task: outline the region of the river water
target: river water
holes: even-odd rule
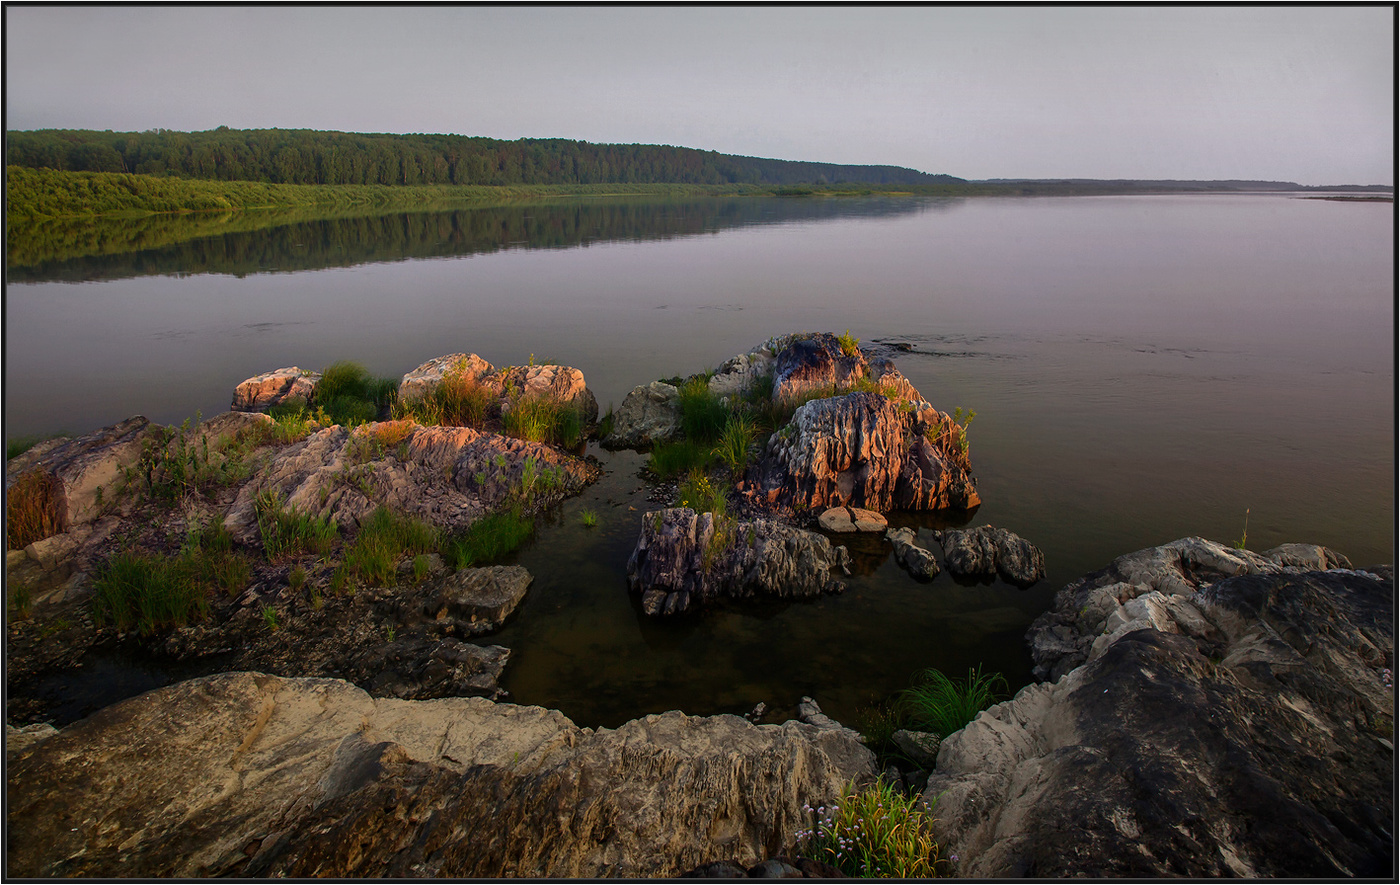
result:
[[[1027,590],[940,578],[920,586],[898,569],[882,542],[859,543],[849,591],[813,602],[736,606],[674,624],[646,620],[625,588],[625,564],[647,507],[640,455],[592,450],[605,464],[604,480],[561,508],[517,557],[537,578],[519,613],[493,640],[514,649],[504,682],[516,701],[558,708],[584,725],[612,725],[649,711],[744,712],[760,701],[782,710],[809,694],[840,718],[905,685],[914,670],[932,665],[956,674],[980,663],[1020,685],[1031,678],[1023,633],[1061,585],[1125,552],[1194,534],[1232,542],[1245,530],[1255,551],[1290,540],[1328,544],[1362,565],[1393,561],[1395,481],[1394,204],[1312,200],[1276,195],[1176,195],[1013,199],[831,198],[599,199],[311,221],[181,241],[176,231],[141,231],[153,247],[107,255],[62,255],[6,268],[5,436],[88,431],[138,413],[164,423],[226,410],[235,383],[269,368],[358,360],[378,375],[398,375],[439,354],[474,351],[499,366],[544,359],[581,367],[604,409],[650,379],[704,370],[786,331],[834,331],[908,348],[895,362],[937,407],[977,410],[968,438],[984,504],[970,519],[1017,531],[1045,552],[1049,579]],[[896,514],[892,521],[933,528],[934,517]],[[582,509],[598,511],[597,527],[582,526]]]

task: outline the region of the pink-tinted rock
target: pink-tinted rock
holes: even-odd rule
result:
[[[426,396],[448,375],[458,375],[478,380],[494,372],[493,365],[475,354],[458,353],[438,357],[427,361],[404,375],[398,389],[400,400],[420,399]]]
[[[875,532],[883,532],[888,524],[884,516],[876,512],[860,508],[846,507],[835,507],[825,511],[818,517],[818,524],[824,530],[836,533]]]
[[[124,470],[137,466],[144,447],[153,441],[153,429],[146,417],[136,416],[89,434],[25,454],[7,463],[6,480],[7,489],[21,475],[37,468],[53,480],[60,530],[65,531],[73,526],[96,519],[107,502],[111,502],[125,481]]]
[[[289,398],[296,397],[309,401],[321,374],[292,366],[257,375],[238,384],[234,391],[231,407],[232,411],[249,412],[265,412],[271,407]]]
[[[843,354],[838,338],[828,332],[815,335],[798,337],[790,341],[776,356],[773,367],[774,375],[773,399],[791,401],[811,392],[827,390],[833,393],[850,387],[868,374],[868,364],[863,354],[858,350],[852,355]]]

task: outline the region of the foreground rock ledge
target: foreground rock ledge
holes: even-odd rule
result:
[[[8,877],[190,877],[220,876],[361,877],[528,877],[673,876],[720,856],[751,864],[780,852],[805,820],[803,802],[832,801],[846,782],[874,777],[873,757],[849,730],[799,722],[755,726],[736,716],[691,717],[675,712],[645,717],[613,730],[580,728],[556,711],[463,698],[420,701],[375,698],[338,679],[282,679],[256,673],[227,673],[170,686],[105,709],[56,733],[38,732],[7,744]]]
[[[1393,570],[1334,568],[1345,560],[1325,548],[1291,544],[1260,555],[1190,538],[1120,557],[1109,568],[1068,585],[1029,633],[1034,657],[1056,681],[1032,684],[943,741],[924,798],[937,801],[939,845],[961,858],[959,876],[1309,877],[1391,876],[1394,862],[1394,696],[1386,671],[1395,669]]]

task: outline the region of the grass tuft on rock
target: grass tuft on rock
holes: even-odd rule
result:
[[[264,549],[269,562],[273,562],[305,553],[323,555],[331,550],[338,536],[337,526],[327,519],[300,513],[285,507],[279,496],[271,490],[263,490],[255,500],[255,512]]]
[[[964,727],[975,718],[980,711],[1004,699],[1009,692],[1006,680],[1000,673],[983,674],[980,666],[969,669],[966,679],[953,680],[936,668],[923,669],[916,678],[915,684],[899,693],[898,702],[910,729],[935,733],[945,738]]]
[[[534,521],[524,516],[520,508],[486,515],[476,520],[464,531],[446,540],[442,550],[444,558],[454,569],[458,569],[488,564],[497,561],[516,549],[529,539],[534,530]]]
[[[19,550],[31,543],[59,533],[61,527],[56,484],[50,475],[40,469],[33,469],[21,475],[6,491],[6,529],[8,550]]]
[[[942,859],[932,831],[932,810],[921,797],[905,795],[882,782],[858,791],[848,786],[831,806],[803,807],[810,816],[810,827],[796,833],[798,854],[832,865],[849,878],[927,878],[951,873],[950,863]]]
[[[367,585],[382,586],[391,583],[395,577],[397,565],[405,556],[435,551],[439,545],[439,534],[433,526],[407,516],[399,514],[381,505],[375,509],[362,525],[359,533],[347,549],[341,568]]]

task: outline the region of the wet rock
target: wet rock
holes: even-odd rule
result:
[[[340,680],[279,678],[255,673],[227,673],[170,686],[109,707],[9,756],[7,875],[14,877],[331,877],[335,878],[670,877],[720,856],[741,865],[757,865],[806,821],[803,802],[832,802],[847,782],[870,779],[874,759],[863,746],[848,748],[861,767],[842,767],[814,741],[815,729],[797,722],[755,726],[736,716],[691,717],[675,712],[649,716],[613,729],[581,729],[557,712],[469,698],[416,701],[374,698]]]
[[[465,633],[476,634],[494,631],[499,628],[524,597],[533,579],[523,565],[462,569],[440,580],[436,585],[439,601],[436,616],[439,621],[450,619]]]
[[[614,421],[612,430],[603,442],[610,448],[644,448],[659,442],[666,442],[675,438],[679,432],[678,389],[659,380],[649,384],[636,387],[627,395],[619,409],[614,412]]]
[[[737,521],[685,508],[671,508],[644,514],[642,532],[626,567],[631,590],[642,595],[643,610],[651,616],[667,616],[697,609],[719,597],[745,598],[754,596],[792,598],[839,592],[845,587],[835,574],[849,574],[849,557],[844,547],[833,547],[824,536],[766,519]]]
[[[746,875],[751,878],[803,878],[804,874],[801,870],[784,860],[776,858],[771,858],[749,868]]]
[[[916,767],[926,770],[932,770],[936,765],[938,750],[942,740],[939,734],[902,729],[892,732],[891,741]]]
[[[1384,681],[1384,669],[1394,665],[1394,581],[1390,569],[1305,571],[1195,537],[1128,555],[1061,590],[1050,617],[1032,628],[1033,649],[1051,622],[1062,639],[1094,651],[1091,656],[1038,656],[1038,668],[1048,668],[1057,681],[1031,684],[944,740],[924,798],[937,801],[937,835],[944,852],[961,856],[960,876],[1062,878],[1085,874],[1120,878],[1229,876],[1323,878],[1389,875],[1394,863],[1393,691]]]
[[[935,537],[944,549],[946,565],[951,574],[967,577],[988,577],[998,573],[1006,582],[1023,587],[1029,586],[1045,576],[1044,557],[1040,550],[1011,531],[990,526],[982,526],[972,529],[935,532]]]
[[[125,483],[125,471],[136,467],[141,458],[143,449],[155,439],[155,429],[145,417],[136,416],[82,437],[66,440],[56,445],[37,447],[6,462],[6,490],[29,471],[39,471],[51,480],[60,530],[65,531],[72,527],[96,519]]]
[[[270,408],[290,398],[299,398],[304,401],[310,401],[321,376],[317,373],[291,366],[256,375],[238,384],[235,389],[230,407],[234,412],[265,412]]]
[[[896,561],[918,581],[930,581],[940,573],[940,567],[933,553],[914,543],[917,536],[915,529],[904,527],[887,530],[885,537],[893,544]]]
[[[876,511],[969,508],[980,504],[967,455],[957,441],[952,419],[925,403],[899,404],[879,393],[859,392],[809,402],[798,408],[788,426],[770,437],[761,462],[751,470],[750,478],[773,498],[798,510],[850,505]]]
[[[826,510],[818,517],[818,524],[824,530],[836,533],[877,532],[884,531],[888,524],[884,516],[873,511],[850,507],[838,507]]]

